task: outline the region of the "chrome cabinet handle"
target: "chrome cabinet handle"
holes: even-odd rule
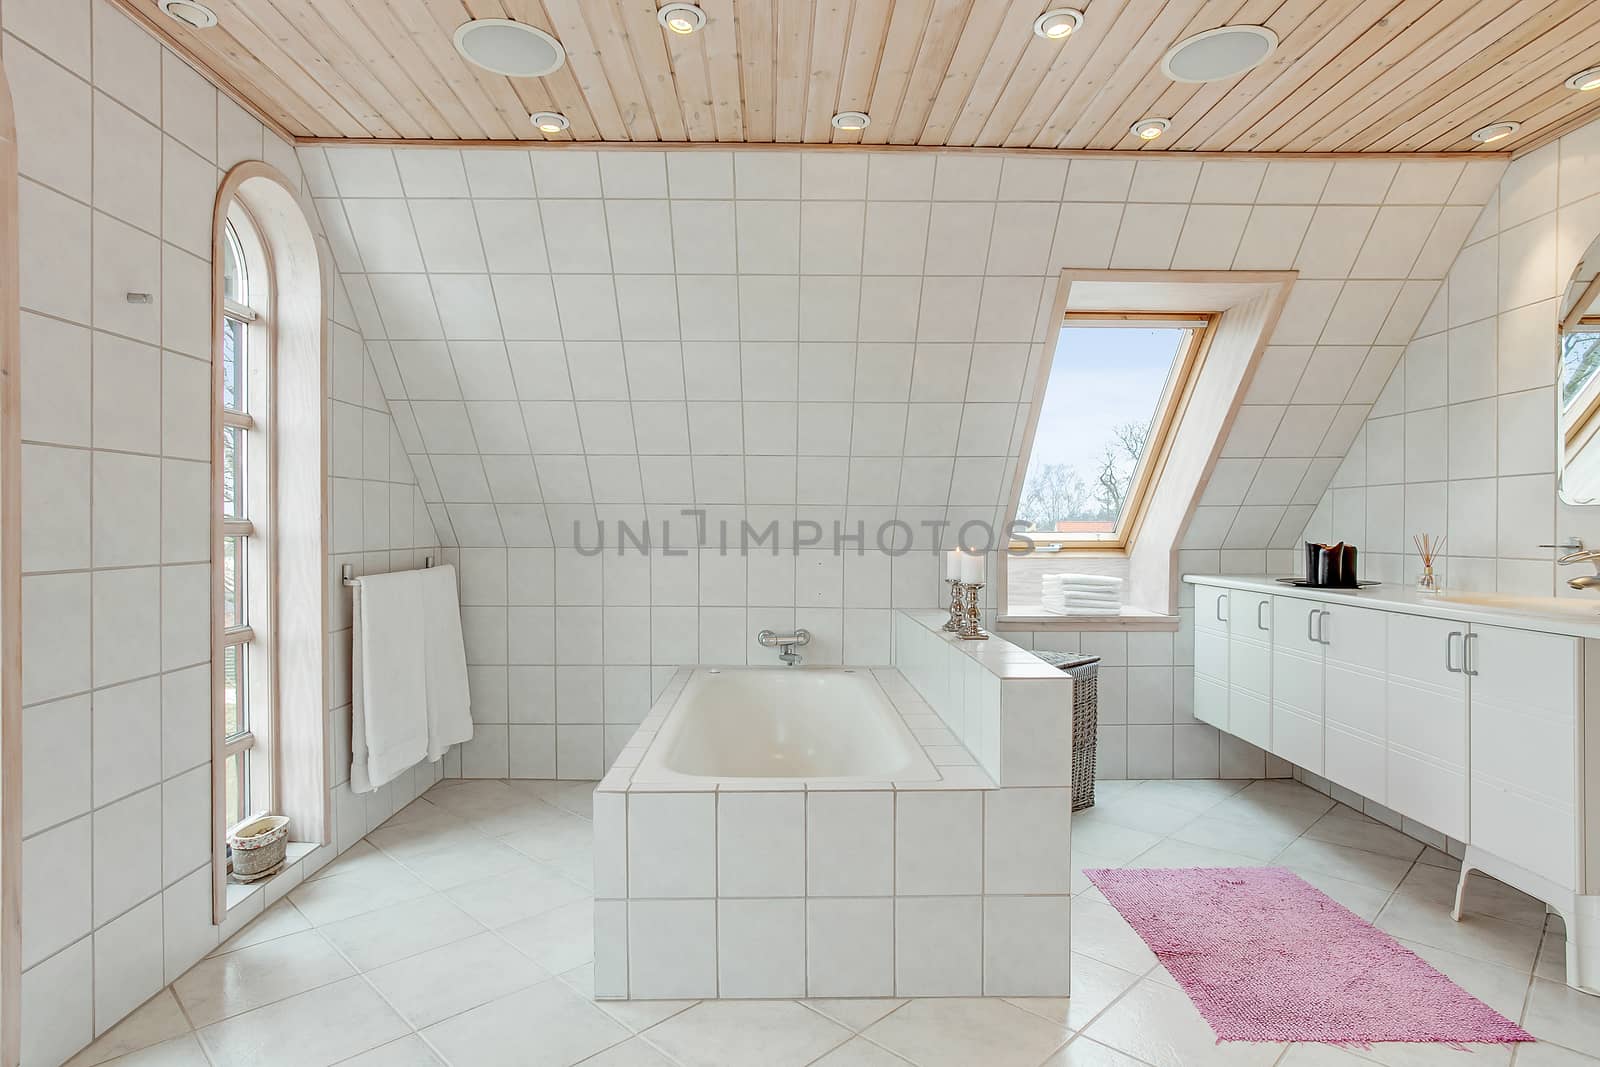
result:
[[[1477,660],[1476,651],[1476,641],[1479,636],[1477,632],[1470,632],[1465,635],[1463,642],[1463,659],[1462,672],[1469,677],[1476,677],[1479,673],[1475,666]]]
[[[1318,642],[1324,645],[1328,645],[1332,642],[1326,638],[1326,619],[1332,616],[1330,611],[1324,609],[1318,611],[1319,619],[1317,630],[1317,638]]]
[[[1312,609],[1308,611],[1307,622],[1307,638],[1309,642],[1320,643],[1319,639],[1315,634],[1316,623],[1319,621],[1320,613],[1319,609]]]
[[[1228,620],[1224,613],[1224,606],[1227,601],[1226,593],[1217,597],[1215,603],[1215,610],[1216,620],[1220,622],[1227,622]]]
[[[1257,621],[1258,629],[1265,631],[1270,631],[1270,626],[1263,622],[1263,609],[1270,607],[1270,602],[1266,600],[1258,601]]]
[[[1447,636],[1446,659],[1446,668],[1449,673],[1462,673],[1462,668],[1455,665],[1455,649],[1457,640],[1463,637],[1462,632],[1452,631]]]

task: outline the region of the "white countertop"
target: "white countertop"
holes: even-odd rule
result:
[[[1527,596],[1447,590],[1439,594],[1422,594],[1407,584],[1389,583],[1358,590],[1299,587],[1279,583],[1273,577],[1187,574],[1182,579],[1189,583],[1280,595],[1335,604],[1342,603],[1457,621],[1600,639],[1600,594],[1568,598]]]

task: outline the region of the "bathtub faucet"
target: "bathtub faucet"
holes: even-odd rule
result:
[[[779,659],[787,666],[793,666],[799,663],[801,658],[795,649],[807,645],[810,639],[810,633],[804,629],[796,629],[793,633],[781,634],[769,629],[764,629],[757,634],[758,643],[765,647],[780,647]]]

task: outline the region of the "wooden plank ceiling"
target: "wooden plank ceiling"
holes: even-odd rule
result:
[[[1031,32],[1044,0],[699,0],[710,21],[692,37],[671,35],[656,24],[656,0],[204,0],[219,16],[219,27],[197,32],[159,14],[155,0],[115,0],[164,34],[291,135],[302,138],[542,140],[526,118],[531,111],[559,110],[572,126],[553,140],[661,142],[834,143],[1167,151],[1380,152],[1515,150],[1600,113],[1600,92],[1578,93],[1562,85],[1569,74],[1600,63],[1600,3],[1595,0],[1088,0],[1083,27],[1064,42],[1045,41]],[[543,79],[507,79],[462,61],[450,41],[455,27],[473,17],[511,18],[545,29],[563,42],[567,65]],[[1235,80],[1198,85],[1173,83],[1160,73],[1159,60],[1171,45],[1192,33],[1223,25],[1253,23],[1272,27],[1282,43],[1267,63]],[[1486,147],[1469,140],[1471,130],[1504,119],[1522,122],[1521,133]],[[1127,128],[1146,115],[1172,119],[1172,132],[1154,143],[1139,142]],[[832,130],[829,117],[845,109],[868,111],[873,123],[860,133]]]

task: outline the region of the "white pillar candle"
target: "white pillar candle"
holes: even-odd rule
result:
[[[947,561],[946,576],[948,580],[957,581],[961,580],[961,561],[962,553],[957,549],[952,549],[947,554]]]
[[[976,553],[963,553],[961,557],[960,576],[961,581],[968,584],[978,584],[984,582],[984,575],[985,563],[983,555]]]

